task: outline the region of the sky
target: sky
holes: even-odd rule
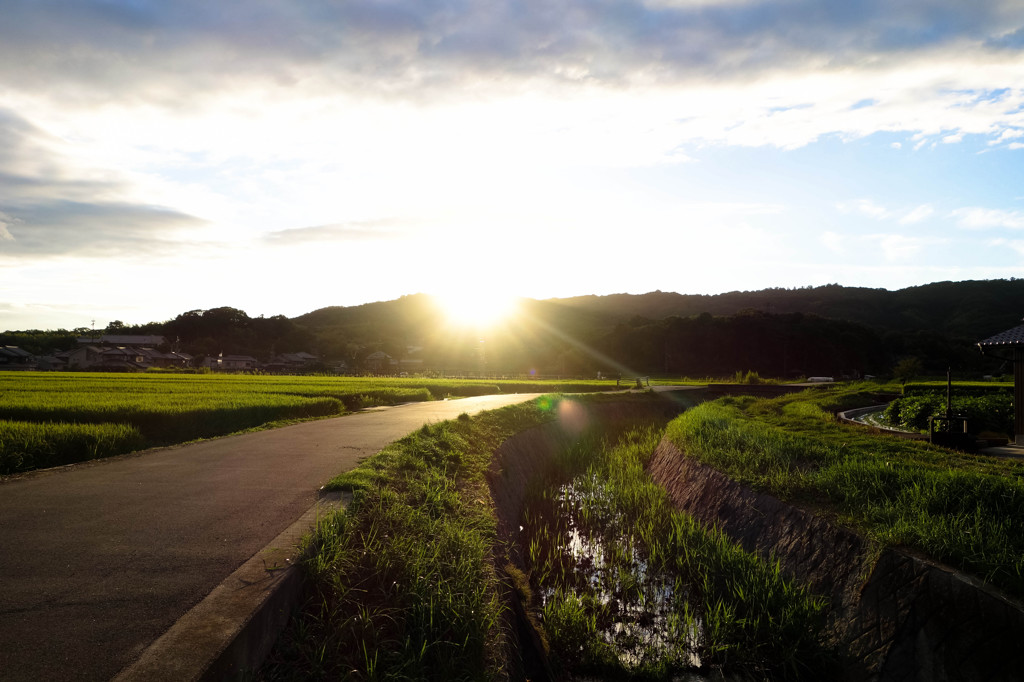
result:
[[[57,329],[164,321],[188,310],[232,306],[255,316],[298,315],[329,305],[355,305],[417,293],[544,297],[661,291],[704,293],[828,284],[896,289],[935,281],[1024,277],[1024,0],[519,0],[216,0],[0,0],[0,329]]]

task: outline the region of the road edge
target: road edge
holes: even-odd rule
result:
[[[297,566],[300,538],[314,527],[319,516],[347,506],[348,495],[329,493],[324,495],[300,517],[217,586],[201,601],[177,620],[174,625],[142,651],[138,659],[113,678],[114,682],[169,682],[230,679],[259,667],[298,604],[301,593],[301,573]]]

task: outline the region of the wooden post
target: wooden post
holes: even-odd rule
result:
[[[1014,421],[1015,443],[1018,445],[1024,445],[1024,346],[1018,345],[1014,347]]]

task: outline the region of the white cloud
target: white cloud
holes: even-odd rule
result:
[[[826,231],[820,235],[819,240],[826,249],[835,253],[843,253],[845,250],[846,239],[840,234],[830,231]]]
[[[946,238],[918,237],[912,237],[896,234],[879,234],[868,237],[877,242],[882,251],[884,259],[891,262],[900,262],[913,259],[926,247],[947,243]]]
[[[957,219],[960,226],[969,229],[984,229],[997,228],[1024,229],[1024,211],[1017,211],[976,207],[967,207],[953,211],[952,216]]]
[[[935,212],[932,206],[927,204],[923,204],[912,210],[899,220],[899,224],[914,224],[922,221],[931,216]]]
[[[0,241],[13,241],[14,239],[13,235],[9,232],[9,227],[21,221],[19,219],[13,218],[1,212],[0,213]]]
[[[868,199],[860,199],[850,202],[843,202],[837,204],[837,208],[844,213],[858,213],[876,220],[881,220],[886,219],[892,216],[892,212],[888,209]]]

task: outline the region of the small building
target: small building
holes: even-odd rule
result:
[[[76,340],[79,345],[97,345],[122,347],[155,347],[165,344],[165,337],[160,335],[103,335],[96,337],[81,337]]]
[[[301,372],[318,364],[320,360],[317,356],[303,351],[293,353],[285,353],[277,355],[272,361],[263,367],[266,371],[274,373]]]
[[[366,370],[375,373],[386,373],[390,374],[397,371],[398,361],[388,354],[382,351],[376,351],[366,357],[363,364]]]
[[[30,353],[16,346],[0,346],[0,368],[5,370],[20,369],[35,369],[34,356]]]
[[[981,341],[977,344],[982,353],[1005,360],[1012,361],[1014,369],[1014,437],[1016,445],[1024,445],[1024,324],[1018,326]]]

